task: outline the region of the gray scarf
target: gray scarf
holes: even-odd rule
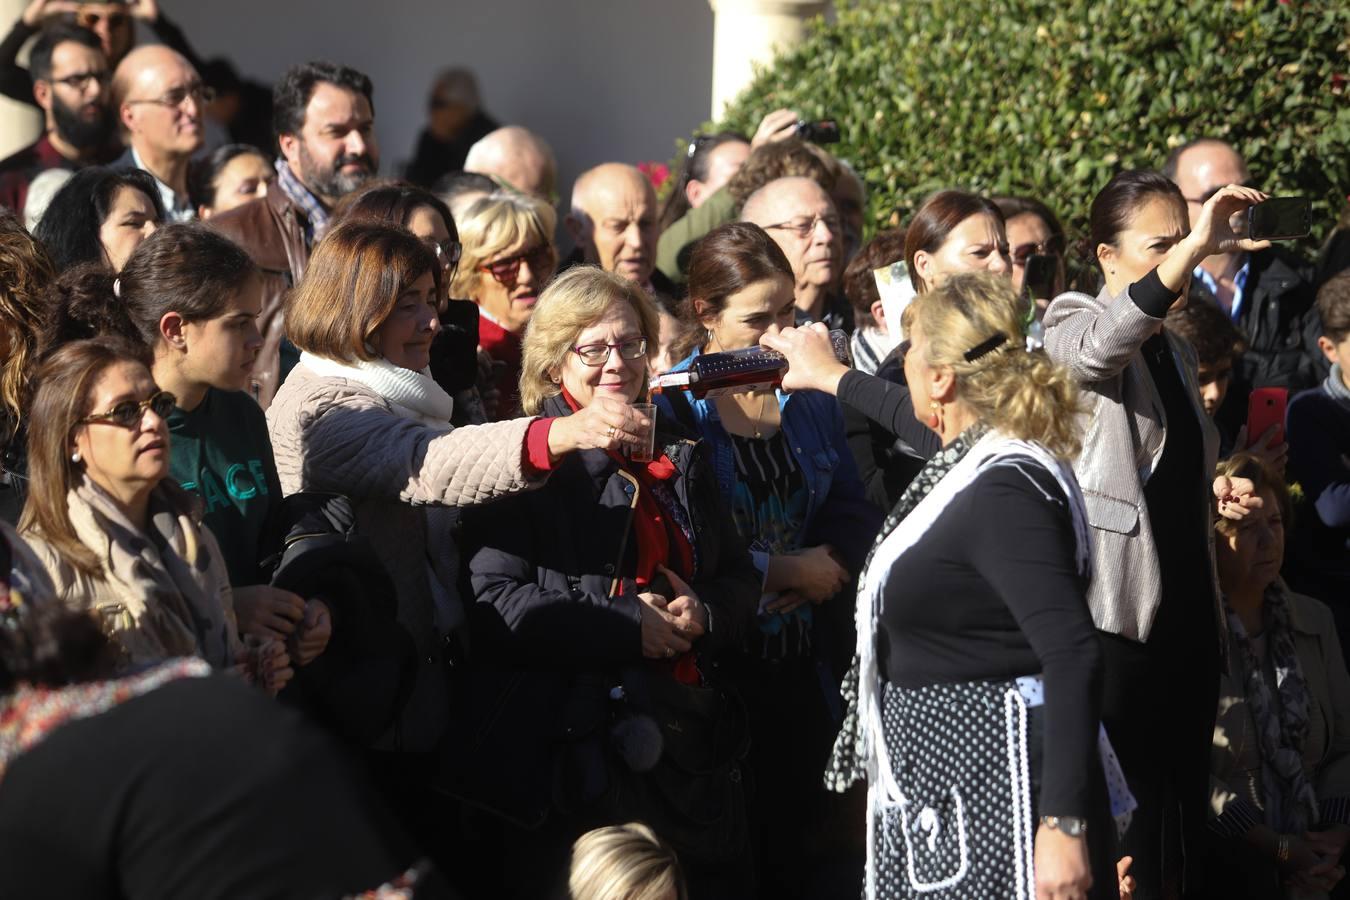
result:
[[[1350,402],[1350,390],[1343,381],[1341,364],[1332,364],[1331,372],[1323,384],[1323,390],[1333,399],[1343,402]]]

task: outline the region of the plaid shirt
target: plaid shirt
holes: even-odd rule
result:
[[[306,245],[312,248],[314,243],[322,237],[328,227],[330,215],[328,211],[295,176],[284,158],[278,158],[274,163],[278,176],[278,185],[292,202],[304,213],[304,229]]]

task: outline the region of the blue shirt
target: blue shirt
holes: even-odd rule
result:
[[[1239,317],[1245,293],[1245,287],[1249,273],[1250,261],[1250,254],[1244,254],[1242,265],[1234,277],[1234,291],[1232,303],[1228,313],[1235,322]],[[1217,300],[1219,296],[1219,287],[1217,281],[1211,274],[1198,265],[1193,272],[1193,276],[1201,281],[1213,297]]]

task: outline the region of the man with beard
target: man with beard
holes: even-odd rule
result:
[[[35,43],[30,54],[30,68],[34,76],[33,97],[45,114],[47,129],[39,140],[0,162],[0,204],[22,216],[29,186],[35,177],[44,171],[57,168],[73,170],[89,164],[106,163],[118,152],[116,142],[112,140],[107,98],[108,68],[98,37],[86,29],[59,24],[43,32]]]
[[[194,219],[197,212],[189,197],[187,175],[189,160],[204,144],[203,110],[213,97],[213,91],[204,85],[194,66],[182,55],[166,47],[155,45],[133,49],[116,68],[112,84],[114,106],[128,149],[112,164],[114,168],[143,170],[154,178],[168,221],[179,222]]]
[[[298,361],[298,353],[284,340],[282,299],[303,275],[313,244],[324,235],[333,207],[343,195],[366,184],[378,170],[379,150],[374,131],[373,90],[369,77],[348,67],[322,61],[300,64],[285,72],[273,90],[273,124],[281,157],[275,162],[279,180],[266,196],[212,218],[210,224],[247,250],[263,272],[263,302],[258,324],[265,341],[253,370],[252,392],[260,404],[266,408],[287,371]]]

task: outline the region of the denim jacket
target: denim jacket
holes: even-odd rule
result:
[[[859,572],[883,518],[882,512],[865,498],[864,489],[852,455],[848,449],[841,407],[835,397],[816,391],[785,392],[779,389],[777,395],[781,416],[781,425],[809,495],[801,542],[803,548],[828,543],[839,552],[855,575]],[[723,427],[715,403],[710,399],[699,400],[687,393],[684,397],[694,420],[691,424],[680,407],[684,404],[665,395],[655,395],[660,414],[694,426],[706,442],[722,495],[730,498],[737,478],[731,439]],[[767,570],[769,553],[752,550],[754,561],[762,574]],[[671,371],[685,371],[700,351],[696,350]]]

